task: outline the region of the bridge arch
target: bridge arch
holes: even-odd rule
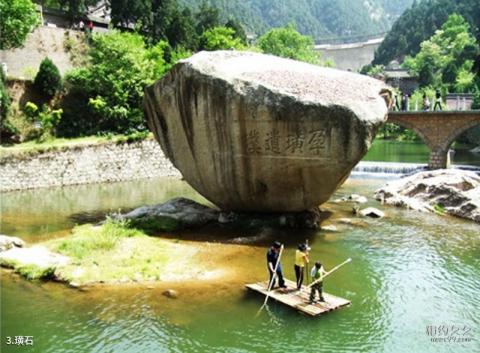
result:
[[[466,125],[462,127],[457,130],[451,132],[447,137],[442,147],[444,149],[448,150],[454,141],[461,135],[468,130],[477,126],[480,126],[480,121],[471,121],[464,124]]]
[[[410,130],[414,132],[419,136],[423,143],[425,143],[430,149],[432,146],[427,134],[421,129],[416,126],[416,125],[409,122],[398,119],[393,118],[389,118],[387,122],[388,123],[394,124]]]
[[[430,160],[428,165],[430,169],[436,169],[447,168],[449,165],[448,151],[453,141],[464,132],[469,129],[480,124],[480,111],[404,111],[400,112],[391,112],[389,113],[387,122],[394,123],[409,128],[418,134],[430,149]]]

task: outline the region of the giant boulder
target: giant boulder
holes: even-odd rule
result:
[[[167,156],[183,175],[186,181],[205,197],[221,208],[229,210],[270,212],[283,211],[300,211],[314,207],[328,200],[331,195],[348,177],[351,170],[366,153],[377,129],[387,118],[390,91],[382,82],[364,76],[257,53],[228,51],[201,52],[176,64],[167,75],[145,90],[144,106],[149,126]]]

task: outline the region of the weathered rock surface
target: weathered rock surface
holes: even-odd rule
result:
[[[172,289],[169,289],[162,292],[162,295],[166,296],[167,298],[176,299],[178,298],[178,293],[177,291]]]
[[[273,213],[252,213],[232,212],[226,213],[185,198],[175,198],[164,203],[151,206],[142,206],[128,213],[114,215],[113,217],[119,219],[125,219],[130,221],[132,225],[140,228],[152,234],[165,231],[168,232],[187,228],[192,229],[201,227],[209,223],[214,223],[236,227],[243,228],[280,227],[318,229],[321,221],[324,216],[318,208],[307,211],[297,212]]]
[[[191,200],[183,198],[174,198],[164,203],[151,206],[144,206],[136,209],[124,215],[119,215],[118,217],[131,220],[133,224],[147,230],[154,230],[171,231],[186,228],[190,228],[199,227],[213,221],[217,221],[220,213],[219,211]]]
[[[359,211],[359,214],[364,217],[378,218],[382,218],[386,215],[385,214],[384,212],[373,207],[369,207]]]
[[[42,246],[31,246],[33,247],[18,248],[16,247],[0,253],[0,264],[1,266],[14,268],[21,273],[23,268],[34,268],[34,271],[31,270],[25,273],[26,276],[39,277],[43,277],[48,274],[53,276],[54,270],[59,266],[66,265],[70,261],[69,257],[54,253]]]
[[[21,247],[25,246],[25,242],[21,239],[17,237],[15,237],[4,235],[0,235],[0,252],[2,252],[10,249],[16,247]]]
[[[480,177],[473,172],[454,169],[443,169],[418,173],[403,179],[390,182],[375,192],[376,199],[386,203],[401,207],[405,207],[416,210],[426,212],[438,212],[440,209],[449,214],[473,220],[480,223]]]
[[[195,189],[223,210],[273,212],[306,210],[325,202],[349,175],[351,170],[367,151],[378,127],[386,120],[390,92],[382,82],[364,76],[257,53],[226,51],[202,52],[180,62],[162,79],[146,89],[144,104],[149,126],[167,156]]]

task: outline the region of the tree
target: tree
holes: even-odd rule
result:
[[[128,133],[146,130],[142,107],[143,91],[145,87],[161,77],[172,66],[174,61],[189,53],[171,51],[169,44],[163,40],[151,47],[147,47],[142,36],[136,33],[112,31],[108,34],[93,35],[89,59],[90,65],[85,68],[79,68],[69,73],[66,78],[70,88],[66,103],[63,107],[64,113],[57,131],[64,136],[75,136],[109,132],[118,133]],[[170,62],[165,58],[168,51]]]
[[[146,14],[150,13],[151,9],[151,1],[147,0],[110,0],[109,3],[111,10],[111,17],[113,25],[119,25],[127,28],[130,24],[134,24],[140,21],[144,18]]]
[[[166,29],[166,38],[172,47],[183,47],[189,50],[196,50],[198,46],[198,36],[195,30],[195,22],[192,15],[191,11],[187,8],[181,10],[177,8],[173,12],[171,16],[171,20],[169,25]]]
[[[269,31],[259,38],[257,46],[264,52],[282,57],[308,62],[315,64],[319,64],[319,55],[314,49],[314,42],[311,37],[302,35],[297,31],[293,25],[289,25],[282,28],[276,28]]]
[[[72,21],[79,17],[84,17],[88,11],[88,7],[91,6],[96,5],[97,0],[58,0],[59,5],[62,9],[67,11],[70,16]]]
[[[22,46],[28,34],[36,28],[40,21],[34,4],[29,0],[0,0],[0,49],[3,50]]]
[[[247,36],[245,31],[242,25],[237,19],[230,17],[226,23],[225,22],[225,27],[230,28],[234,30],[235,37],[239,38],[242,42],[242,43],[246,45],[247,43]]]
[[[50,99],[61,89],[62,85],[62,79],[59,71],[56,65],[47,57],[42,60],[40,65],[39,70],[35,78],[34,83],[35,87],[47,98]]]
[[[478,41],[480,41],[480,8],[478,0],[425,0],[421,1],[417,1],[397,19],[376,52],[373,64],[382,64],[386,65],[393,60],[401,60],[407,55],[416,55],[420,50],[420,44],[432,36],[447,20],[449,15],[453,13],[459,13],[470,25],[472,30]]]
[[[479,52],[479,46],[476,42],[475,38],[470,31],[470,27],[463,17],[457,14],[452,14],[442,26],[430,39],[421,43],[421,51],[415,56],[406,58],[404,66],[414,73],[418,75],[421,86],[431,85],[435,87],[439,87],[443,85],[450,90],[469,91],[474,89],[475,81],[475,75],[473,71],[474,61]]]
[[[5,140],[3,139],[8,139],[16,132],[12,125],[8,122],[7,117],[10,110],[11,101],[7,90],[5,85],[6,81],[5,73],[0,65],[0,139]]]
[[[196,21],[197,19],[196,30],[197,34],[199,35],[203,34],[207,30],[216,27],[220,26],[220,20],[219,9],[208,5],[207,2],[203,1],[199,8],[197,13],[195,15]]]
[[[242,42],[240,38],[235,37],[235,32],[232,28],[222,27],[214,27],[214,28],[206,30],[203,34],[200,40],[200,48],[203,50],[209,50],[236,49],[244,49],[245,47]]]

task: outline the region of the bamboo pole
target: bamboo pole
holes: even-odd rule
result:
[[[310,281],[309,276],[309,271],[308,262],[305,261],[305,269],[306,273],[307,285],[308,285]],[[309,256],[309,254],[308,247],[309,249],[308,243],[308,239],[306,239],[306,248],[307,248],[306,252]]]
[[[317,280],[316,280],[306,287],[309,288],[318,283],[324,280],[325,278],[344,265],[352,261],[351,257],[350,259],[349,257],[348,259],[335,267],[329,271],[327,273]]]
[[[259,310],[256,315],[257,318],[261,312],[266,305],[270,295],[270,292],[273,286],[273,284],[275,281],[277,274],[277,270],[280,263],[280,262],[284,247],[282,243],[277,261],[275,266],[273,275],[268,287],[267,294],[265,300],[263,304]]]

